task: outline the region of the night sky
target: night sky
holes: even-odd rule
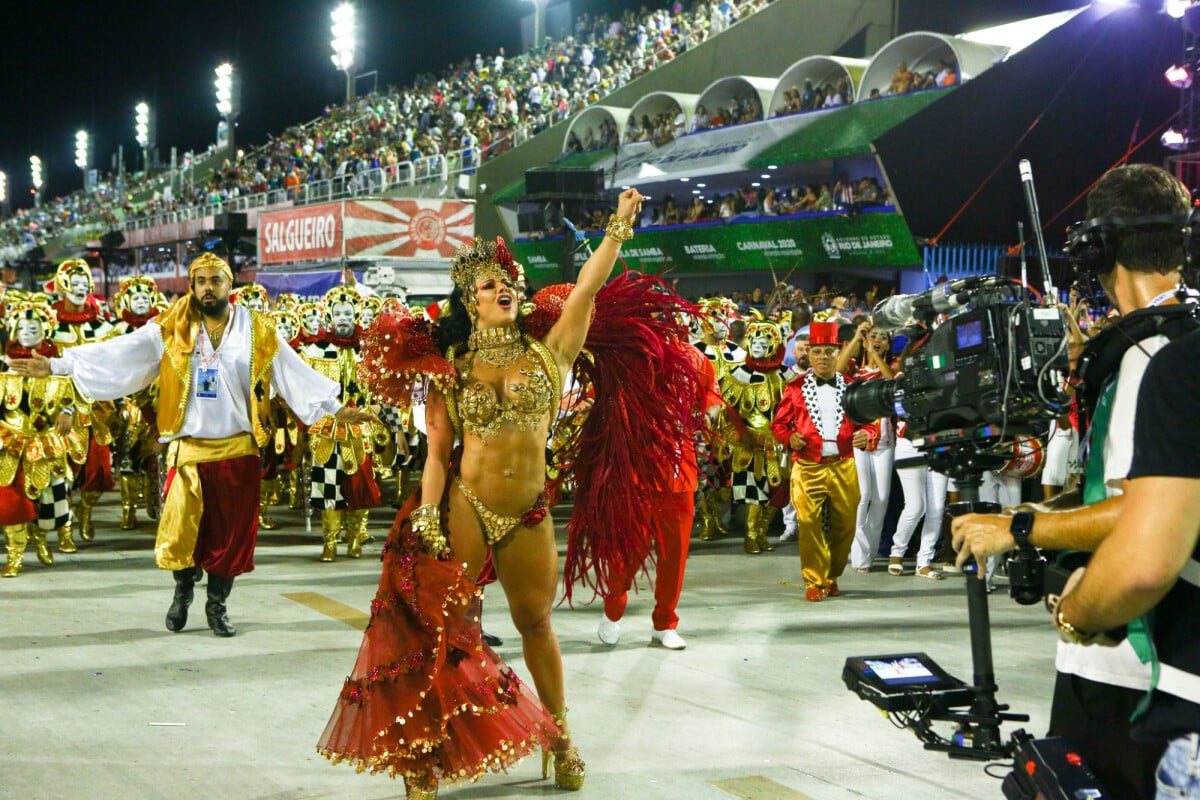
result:
[[[82,185],[82,174],[74,165],[74,131],[86,128],[92,137],[92,166],[107,171],[118,145],[124,145],[127,169],[139,157],[133,129],[134,105],[145,99],[157,115],[159,158],[169,162],[170,148],[202,150],[214,140],[218,120],[213,85],[215,65],[227,60],[234,62],[242,82],[238,145],[256,145],[290,125],[320,116],[325,105],[344,98],[345,78],[330,62],[329,14],[333,0],[211,0],[195,3],[124,0],[120,3],[76,2],[32,2],[6,8],[0,100],[0,169],[7,173],[11,209],[31,206],[28,159],[34,152],[42,158],[46,175],[45,197],[67,193]],[[533,9],[527,0],[357,0],[362,71],[379,70],[379,86],[408,83],[416,73],[444,70],[449,63],[504,46],[510,55],[520,49],[520,17]],[[1081,5],[1080,0],[1025,0],[1021,2],[986,2],[982,0],[909,0],[901,3],[900,31],[927,29],[954,32]],[[636,0],[573,0],[576,12],[641,7]]]

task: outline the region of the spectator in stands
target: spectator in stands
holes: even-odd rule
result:
[[[936,77],[936,82],[938,87],[948,87],[958,84],[958,73],[953,59],[945,59],[939,62],[940,69]]]
[[[914,74],[909,71],[906,61],[901,61],[898,65],[897,70],[893,77],[888,89],[888,94],[893,95],[898,95],[907,93],[911,91],[914,80]]]
[[[881,197],[880,188],[877,179],[873,177],[863,177],[859,184],[858,197],[859,205],[868,206],[880,205]]]
[[[804,89],[800,101],[800,111],[807,111],[816,108],[816,96],[817,92],[811,79],[804,80]]]
[[[856,198],[853,186],[847,172],[843,171],[839,177],[833,188],[832,196],[834,205],[840,208],[848,208],[854,205]]]
[[[869,94],[868,100],[876,100],[881,98],[882,96],[878,88],[872,88]]]
[[[582,143],[575,131],[571,131],[568,135],[567,144],[565,150],[566,153],[570,154],[583,152],[583,148]]]
[[[694,196],[692,203],[684,220],[685,223],[692,223],[704,221],[707,215],[707,206],[703,200],[698,196]]]
[[[780,212],[780,204],[775,187],[770,187],[767,192],[762,203],[761,213],[765,216],[777,216]]]
[[[831,211],[834,207],[833,193],[828,183],[823,183],[821,186],[816,206],[814,210],[823,211]]]
[[[698,104],[696,110],[693,115],[692,126],[692,131],[698,131],[707,130],[711,125],[711,118],[707,112],[703,104]]]

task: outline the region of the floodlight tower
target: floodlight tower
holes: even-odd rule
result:
[[[41,199],[41,191],[43,184],[42,160],[36,155],[32,155],[29,160],[31,173],[31,181],[35,202],[35,207],[39,207]]]
[[[215,85],[217,101],[216,106],[226,123],[228,142],[228,146],[231,151],[235,151],[235,129],[236,121],[239,111],[237,80],[233,66],[229,63],[223,63],[216,68],[215,72],[216,76]]]
[[[5,172],[0,171],[0,217],[7,215],[8,201],[7,176]]]
[[[356,64],[356,10],[353,4],[347,2],[339,5],[331,13],[332,52],[331,59],[336,68],[344,72],[346,76],[346,104],[349,105],[355,99],[354,71]]]
[[[89,138],[88,133],[84,130],[78,130],[75,135],[75,165],[82,170],[84,178],[84,188],[87,189],[87,174],[90,162],[89,155]]]
[[[144,102],[140,102],[135,107],[135,138],[143,153],[143,171],[148,175],[150,171],[150,152],[153,140],[152,133],[152,127],[150,107]]]

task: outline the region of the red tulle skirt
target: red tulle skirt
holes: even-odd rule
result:
[[[460,562],[438,560],[423,550],[407,519],[419,503],[419,490],[399,512],[384,548],[381,580],[354,669],[346,680],[332,716],[318,744],[318,752],[335,762],[350,761],[360,771],[387,772],[391,775],[450,783],[473,781],[489,771],[503,771],[541,746],[550,747],[561,735],[551,715],[535,695],[482,639],[479,620],[481,592]]]

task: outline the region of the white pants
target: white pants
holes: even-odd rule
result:
[[[896,469],[903,489],[904,504],[893,539],[890,557],[903,558],[919,521],[924,517],[916,565],[918,569],[932,564],[945,510],[948,479],[946,475],[931,471],[925,466]],[[894,452],[898,460],[919,457],[919,453],[908,439],[899,438]]]
[[[1073,466],[1078,461],[1078,432],[1070,427],[1061,427],[1054,421],[1046,446],[1045,463],[1040,483],[1046,486],[1065,487]]]
[[[996,502],[1003,508],[1010,508],[1021,503],[1021,478],[1000,475],[994,471],[988,471],[983,474],[980,490],[980,501]],[[1001,555],[988,557],[986,578],[990,582],[1000,561]]]
[[[782,515],[784,523],[785,531],[794,534],[797,530],[797,513],[793,504],[790,501],[782,510]]]
[[[854,449],[861,498],[857,513],[855,538],[851,550],[850,562],[852,567],[858,569],[870,567],[878,549],[890,493],[892,468],[895,456],[895,447],[880,447],[873,451]]]

